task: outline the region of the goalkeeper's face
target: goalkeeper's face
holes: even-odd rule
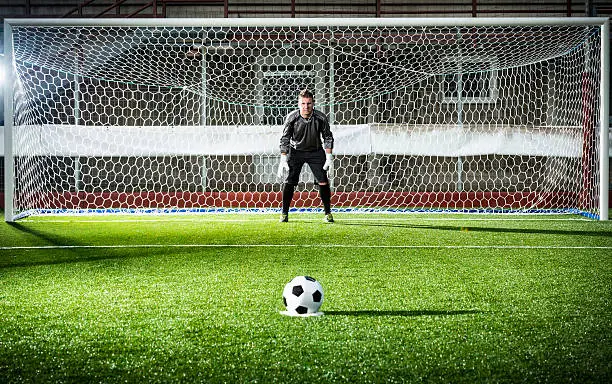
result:
[[[304,118],[308,118],[312,115],[314,106],[314,102],[312,98],[299,97],[298,104],[301,116]]]

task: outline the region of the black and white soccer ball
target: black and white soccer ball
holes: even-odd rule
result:
[[[283,301],[287,311],[283,313],[292,316],[310,316],[323,314],[319,311],[324,299],[324,294],[322,286],[317,280],[309,276],[297,276],[285,285],[283,292]]]

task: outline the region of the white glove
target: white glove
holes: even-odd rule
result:
[[[331,172],[333,169],[333,155],[330,153],[326,153],[326,160],[323,166],[323,170]]]
[[[281,154],[281,156],[277,174],[278,178],[282,178],[284,174],[285,171],[289,172],[289,167],[286,154]]]

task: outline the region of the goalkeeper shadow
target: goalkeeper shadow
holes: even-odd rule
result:
[[[612,237],[612,232],[607,231],[604,226],[601,231],[591,231],[569,230],[556,229],[534,228],[486,227],[488,226],[457,225],[435,225],[378,221],[353,221],[349,222],[343,221],[336,221],[335,225],[374,227],[381,227],[407,229],[426,229],[448,231],[480,232],[501,233],[530,234],[570,236]]]

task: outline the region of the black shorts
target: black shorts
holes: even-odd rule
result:
[[[297,185],[299,181],[299,177],[304,163],[308,164],[315,178],[318,183],[329,183],[327,173],[323,168],[326,158],[325,151],[322,149],[315,151],[301,151],[293,149],[290,149],[288,156],[289,171],[285,183],[293,185]]]

